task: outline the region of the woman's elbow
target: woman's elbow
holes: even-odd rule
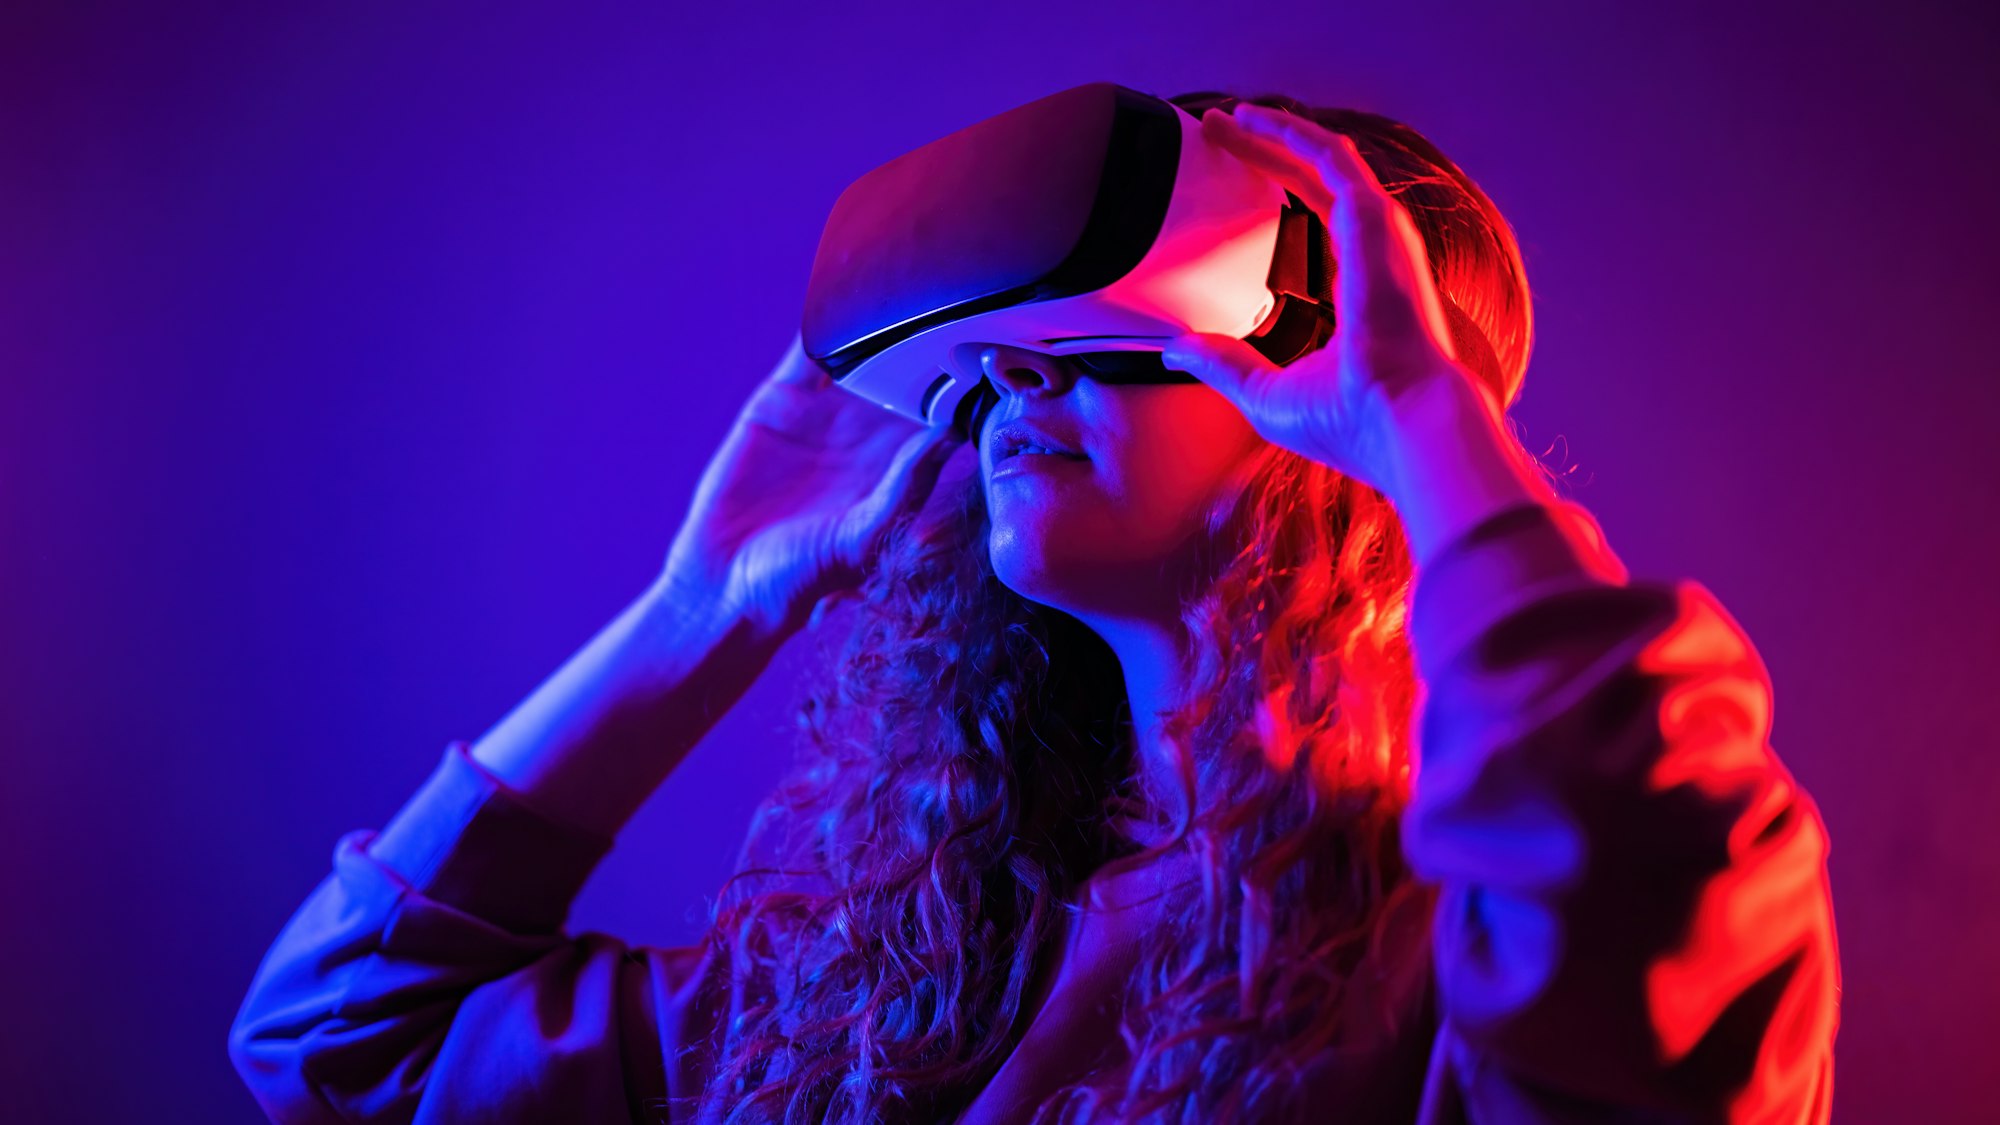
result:
[[[259,1106],[274,1123],[313,1122],[339,1123],[348,1120],[335,1113],[306,1076],[301,1037],[279,1030],[256,1003],[254,993],[240,1010],[229,1028],[227,1050],[232,1065]]]
[[[303,1025],[288,1017],[287,1009],[259,1007],[254,993],[230,1027],[228,1045],[229,1060],[260,1107],[273,1122],[343,1125],[380,1120],[408,1120],[420,1098],[446,1027],[358,1025],[332,1018],[307,1017]]]

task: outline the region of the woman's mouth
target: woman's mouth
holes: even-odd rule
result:
[[[1086,457],[1040,450],[1033,447],[1026,447],[996,463],[989,479],[1018,476],[1051,476],[1069,471],[1076,465],[1088,461]]]

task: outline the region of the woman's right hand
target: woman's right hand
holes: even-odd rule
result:
[[[858,587],[900,519],[922,508],[952,452],[965,441],[943,423],[928,429],[838,386],[824,369],[807,357],[796,335],[786,353],[750,396],[700,479],[688,514],[671,545],[661,580],[672,598],[703,601],[705,610],[729,620],[745,620],[764,634],[782,639],[804,625],[822,600]]]

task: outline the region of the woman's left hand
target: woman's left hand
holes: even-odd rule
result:
[[[1168,367],[1189,372],[1226,395],[1264,438],[1389,494],[1395,475],[1392,457],[1413,405],[1431,398],[1434,390],[1464,402],[1463,387],[1443,384],[1450,379],[1471,383],[1491,413],[1498,409],[1491,392],[1458,363],[1447,318],[1427,263],[1423,241],[1408,210],[1382,186],[1349,138],[1303,117],[1243,102],[1232,115],[1218,108],[1203,114],[1203,133],[1296,195],[1322,218],[1331,238],[1337,266],[1333,293],[1336,327],[1330,342],[1280,368],[1239,339],[1210,332],[1179,336],[1162,351]]]

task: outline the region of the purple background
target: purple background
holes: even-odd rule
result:
[[[224,1054],[225,1031],[259,957],[352,827],[380,826],[456,737],[475,738],[633,596],[658,564],[706,456],[791,332],[821,218],[844,184],[881,160],[992,113],[1078,83],[1106,78],[1161,94],[1218,86],[1374,109],[1411,121],[1462,163],[1513,220],[1526,249],[1542,335],[1517,414],[1534,446],[1554,444],[1634,574],[1699,578],[1746,626],[1777,680],[1776,745],[1829,819],[1846,986],[1837,1099],[1841,1121],[1972,1121],[1984,1107],[1996,1001],[1996,674],[1996,221],[2000,43],[1974,16],[1907,0],[1862,7],[1611,4],[1288,6],[1237,19],[1216,4],[741,5],[732,11],[434,13],[403,5],[6,5],[0,19],[0,780],[1,1094],[15,1122],[258,1121]],[[654,944],[685,942],[788,742],[790,688],[782,665],[721,725],[632,825],[578,905],[572,924]]]

